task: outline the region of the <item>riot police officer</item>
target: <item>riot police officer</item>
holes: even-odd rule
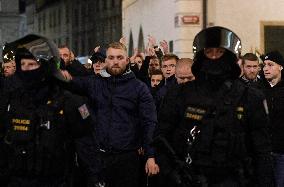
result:
[[[222,186],[226,187],[237,186],[274,186],[272,167],[270,137],[268,130],[267,106],[262,94],[253,88],[249,88],[238,79],[241,70],[237,64],[237,57],[241,50],[241,42],[238,36],[232,31],[226,28],[220,27],[210,27],[199,32],[196,36],[193,43],[194,57],[194,63],[192,67],[192,72],[197,80],[180,85],[168,92],[159,115],[159,122],[156,135],[156,145],[158,150],[160,170],[164,181],[170,186]]]
[[[46,38],[36,35],[28,35],[10,44],[16,48],[16,54],[15,59],[17,68],[15,76],[5,81],[5,89],[3,96],[5,103],[1,105],[0,116],[4,118],[4,122],[0,124],[1,126],[0,148],[1,152],[0,163],[0,178],[1,186],[19,186],[23,187],[54,186],[72,186],[72,171],[74,163],[73,157],[74,153],[71,143],[71,137],[73,137],[74,125],[77,121],[76,115],[71,109],[70,101],[68,101],[68,95],[66,98],[65,92],[58,87],[54,79],[49,76],[52,70],[48,65],[52,60],[60,63],[58,51],[54,43]],[[84,120],[89,115],[85,109]],[[67,113],[70,112],[72,116]],[[71,121],[73,123],[66,123]]]

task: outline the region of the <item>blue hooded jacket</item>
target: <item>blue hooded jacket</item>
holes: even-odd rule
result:
[[[136,150],[142,146],[145,148],[146,157],[154,157],[154,152],[149,144],[151,143],[155,126],[157,123],[157,117],[156,110],[153,98],[146,84],[136,78],[132,71],[117,76],[103,77],[99,76],[77,77],[72,80],[72,82],[76,87],[85,91],[91,100],[91,105],[94,111],[96,124],[95,125],[95,131],[96,141],[99,147],[104,150],[118,152],[123,151]]]

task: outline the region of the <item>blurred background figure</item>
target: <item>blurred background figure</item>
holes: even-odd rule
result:
[[[75,58],[73,52],[71,51],[70,50],[67,45],[62,45],[58,48],[59,50],[60,58],[62,58],[64,62],[64,66],[63,69],[65,69],[73,76],[85,76],[90,74],[90,73],[87,68],[85,68],[83,64],[82,64],[76,59]]]
[[[176,71],[175,76],[178,84],[185,83],[189,81],[195,80],[195,78],[193,74],[192,73],[191,69],[193,62],[193,60],[189,58],[182,58],[178,60],[176,66]]]
[[[104,69],[105,65],[106,51],[105,49],[100,48],[100,46],[98,46],[93,50],[95,51],[91,57],[90,60],[91,60],[93,69],[95,74],[97,74],[97,75],[101,73],[102,69]]]
[[[243,71],[243,75],[241,76],[241,80],[245,83],[249,85],[252,83],[255,83],[260,80],[260,77],[258,76],[260,69],[259,60],[257,56],[255,54],[251,53],[247,53],[242,57],[241,62],[241,68]]]
[[[4,46],[2,56],[3,60],[2,67],[3,71],[3,75],[6,77],[8,77],[14,74],[16,70],[15,57],[14,51],[9,46],[8,44],[4,44],[6,45]]]

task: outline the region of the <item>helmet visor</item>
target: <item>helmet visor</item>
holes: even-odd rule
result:
[[[241,41],[239,37],[232,31],[226,28],[222,27],[210,27],[199,32],[195,37],[193,43],[193,51],[194,55],[199,52],[204,50],[206,48],[223,48],[228,50],[238,56],[240,55],[242,46],[241,45]]]
[[[38,61],[42,59],[47,61],[51,59],[52,58],[58,58],[58,60],[60,56],[59,55],[58,49],[54,42],[44,37],[37,35],[31,34],[13,42],[9,43],[9,46],[13,48],[14,49],[25,47]]]

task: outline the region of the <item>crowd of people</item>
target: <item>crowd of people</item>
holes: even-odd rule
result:
[[[282,112],[284,111],[284,89],[282,77],[284,59],[279,51],[272,51],[259,57],[252,53],[241,54],[241,40],[234,32],[227,28],[215,26],[201,30],[193,40],[194,58],[181,58],[169,52],[168,43],[164,40],[158,43],[154,36],[148,36],[148,44],[144,52],[136,49],[131,57],[127,57],[127,45],[124,38],[119,41],[111,43],[105,48],[95,47],[91,58],[92,66],[81,64],[75,57],[67,45],[57,46],[49,39],[38,35],[30,35],[6,44],[3,49],[3,59],[0,83],[0,186],[7,187],[139,187],[247,187],[255,186],[272,187],[284,187],[284,120]]]

